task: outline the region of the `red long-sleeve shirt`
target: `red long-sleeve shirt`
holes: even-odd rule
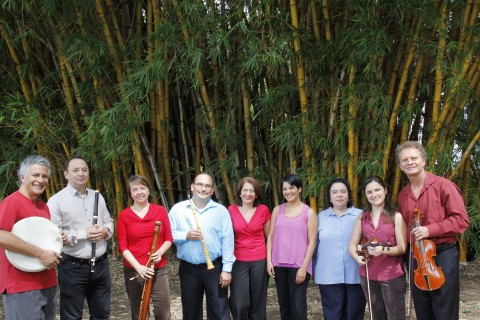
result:
[[[402,214],[408,225],[408,230],[412,230],[412,223],[414,218],[413,214],[414,208],[419,208],[424,216],[423,220],[420,224],[427,227],[429,232],[429,238],[438,245],[445,243],[455,243],[457,239],[457,235],[461,234],[469,227],[469,219],[460,190],[456,184],[446,179],[425,171],[425,182],[418,199],[415,197],[409,184],[399,193],[398,200],[398,209]]]
[[[165,208],[162,206],[151,204],[147,213],[143,219],[135,214],[131,208],[127,208],[120,212],[118,219],[117,231],[117,235],[119,247],[122,253],[128,249],[141,265],[146,265],[148,261],[150,249],[154,234],[155,222],[162,221],[161,231],[158,239],[157,250],[166,241],[173,242],[172,234],[169,219]],[[155,265],[155,268],[160,268],[166,265],[166,255],[163,255],[161,261]],[[133,267],[124,259],[124,265],[131,268]]]

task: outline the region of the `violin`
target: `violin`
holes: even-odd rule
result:
[[[368,253],[368,248],[370,247],[374,247],[378,246],[387,247],[389,251],[389,248],[393,245],[388,241],[379,243],[377,238],[374,238],[370,240],[366,239],[363,239],[357,246],[357,254],[361,256],[363,256],[367,259],[372,257],[372,255]]]
[[[434,256],[436,256],[436,246],[432,240],[426,239],[415,241],[413,248],[413,256],[417,261],[417,267],[414,271],[414,283],[420,290],[430,291],[438,289],[443,286],[445,279],[444,275],[440,267],[437,266],[434,260]],[[420,209],[416,208],[414,211],[414,227],[420,227],[420,220],[422,216]]]

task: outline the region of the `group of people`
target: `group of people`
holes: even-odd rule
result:
[[[389,201],[387,184],[377,176],[368,177],[364,182],[363,189],[367,203],[366,208],[362,210],[353,207],[350,186],[345,179],[334,179],[328,187],[329,208],[319,213],[318,249],[314,261],[314,280],[319,286],[325,319],[363,319],[367,300],[372,319],[406,319],[407,302],[406,291],[406,274],[410,275],[409,280],[416,319],[459,319],[459,252],[456,238],[469,227],[469,219],[459,188],[451,181],[427,172],[425,168],[427,157],[425,150],[419,142],[408,141],[396,147],[396,162],[407,177],[409,182],[398,195],[398,209]],[[413,275],[417,272],[421,279],[424,268],[443,272],[445,282],[438,289],[424,290],[419,288]],[[418,249],[418,256],[414,256],[415,247],[420,247],[427,238],[434,242],[437,254],[427,257]],[[424,214],[420,225],[414,224],[416,211]]]
[[[432,239],[437,247],[436,262],[445,275],[445,283],[440,289],[429,291],[421,290],[412,285],[412,295],[417,319],[459,319],[459,253],[456,245],[457,237],[470,225],[459,187],[450,181],[427,172],[425,166],[427,157],[423,146],[417,142],[406,142],[396,149],[396,161],[410,182],[398,196],[398,210],[389,201],[386,183],[377,176],[366,178],[363,188],[367,203],[365,210],[353,208],[351,188],[347,180],[339,178],[332,180],[327,189],[329,207],[317,215],[302,199],[302,179],[293,173],[282,180],[283,203],[271,210],[261,203],[261,185],[255,178],[245,177],[238,182],[236,192],[237,202],[227,208],[213,200],[214,184],[212,176],[207,173],[198,174],[191,185],[191,198],[174,205],[169,212],[163,207],[150,202],[150,184],[142,175],[129,178],[129,190],[133,205],[120,212],[116,229],[119,247],[123,257],[125,285],[131,308],[131,319],[138,319],[144,282],[152,278],[152,303],[154,319],[170,319],[170,298],[165,253],[174,243],[178,259],[183,319],[203,319],[203,301],[206,297],[206,314],[208,319],[266,319],[268,277],[274,278],[281,319],[307,319],[307,288],[311,277],[319,287],[325,319],[363,319],[367,302],[373,319],[406,319],[405,293],[406,289],[405,261],[410,261],[410,270],[415,270],[418,262],[408,254],[410,246],[423,239]],[[111,280],[105,242],[112,237],[114,230],[113,222],[103,198],[88,188],[89,170],[85,160],[77,158],[70,159],[64,172],[68,185],[45,203],[38,198],[46,188],[51,170],[49,162],[41,156],[30,156],[21,163],[18,173],[21,188],[0,203],[0,246],[7,250],[38,258],[45,267],[43,272],[24,272],[14,267],[0,249],[0,285],[7,319],[54,319],[57,283],[56,267],[60,292],[60,319],[81,319],[86,298],[91,319],[109,319],[110,313]],[[20,239],[11,232],[14,223],[30,216],[49,218],[62,232],[62,253],[41,249]],[[155,252],[150,251],[157,221],[161,222]],[[425,215],[421,225],[413,224],[414,213],[420,211]]]
[[[101,195],[95,196],[95,191],[86,187],[89,181],[89,167],[82,158],[73,158],[69,160],[64,171],[67,186],[49,199],[47,204],[39,198],[46,189],[51,171],[51,166],[48,160],[41,156],[33,155],[23,160],[17,172],[20,185],[19,190],[4,199],[0,205],[0,245],[3,249],[39,259],[45,269],[37,272],[29,272],[15,268],[7,258],[4,250],[0,250],[0,287],[3,297],[6,319],[56,319],[56,299],[57,283],[60,288],[60,318],[65,319],[82,319],[84,302],[87,301],[92,319],[108,319],[110,315],[111,278],[107,254],[107,240],[112,237],[114,230],[113,220],[108,211],[105,201]],[[31,243],[25,241],[11,232],[14,224],[29,217],[40,217],[48,219],[61,230],[62,253],[40,248]],[[92,254],[94,254],[95,265],[92,273]]]

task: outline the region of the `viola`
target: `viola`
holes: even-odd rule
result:
[[[429,291],[436,290],[443,286],[445,279],[444,275],[440,267],[437,266],[434,260],[434,256],[436,256],[436,246],[433,241],[426,239],[415,241],[413,248],[413,256],[417,262],[417,267],[414,271],[414,282],[417,287],[422,290]],[[420,227],[420,220],[422,216],[420,209],[416,208],[414,211],[414,227]]]
[[[357,254],[363,256],[368,259],[372,257],[372,255],[368,253],[368,248],[370,247],[374,247],[378,246],[387,247],[389,251],[389,249],[392,245],[389,241],[380,243],[379,244],[378,239],[374,238],[370,240],[366,239],[363,239],[357,247]]]

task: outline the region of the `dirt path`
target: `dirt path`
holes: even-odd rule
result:
[[[460,320],[475,320],[480,319],[480,260],[469,262],[467,266],[462,266],[461,279],[460,308]],[[128,302],[123,285],[123,276],[121,273],[121,263],[115,270],[120,270],[119,274],[115,276],[118,279],[113,281],[116,285],[112,312],[112,319],[128,319],[129,314],[128,309]],[[176,264],[171,257],[169,266],[170,278],[170,287],[172,299],[171,309],[172,311],[172,319],[178,320],[182,319],[180,295],[179,280],[177,273]],[[318,287],[311,281],[307,292],[308,298],[308,311],[309,319],[323,319],[323,315]],[[274,283],[271,280],[268,292],[267,319],[269,320],[280,319]],[[365,319],[370,319],[367,312]]]
[[[462,266],[461,279],[460,308],[460,320],[475,320],[480,319],[480,261],[478,260],[473,262],[469,262],[467,266]],[[129,302],[125,291],[123,274],[122,269],[122,264],[120,260],[111,261],[112,284],[112,298],[111,319],[119,319],[126,320],[130,319]],[[171,303],[172,317],[173,320],[182,319],[179,282],[177,271],[177,264],[174,258],[170,257],[169,269],[170,277],[170,287],[172,299]],[[322,319],[323,317],[319,293],[317,286],[311,281],[307,292],[308,298],[308,309],[309,319]],[[274,284],[271,281],[268,293],[267,318],[269,320],[280,319]],[[0,301],[0,320],[4,320],[3,311],[3,306]],[[84,319],[88,319],[88,312],[85,307]],[[365,319],[370,319],[367,313]]]

